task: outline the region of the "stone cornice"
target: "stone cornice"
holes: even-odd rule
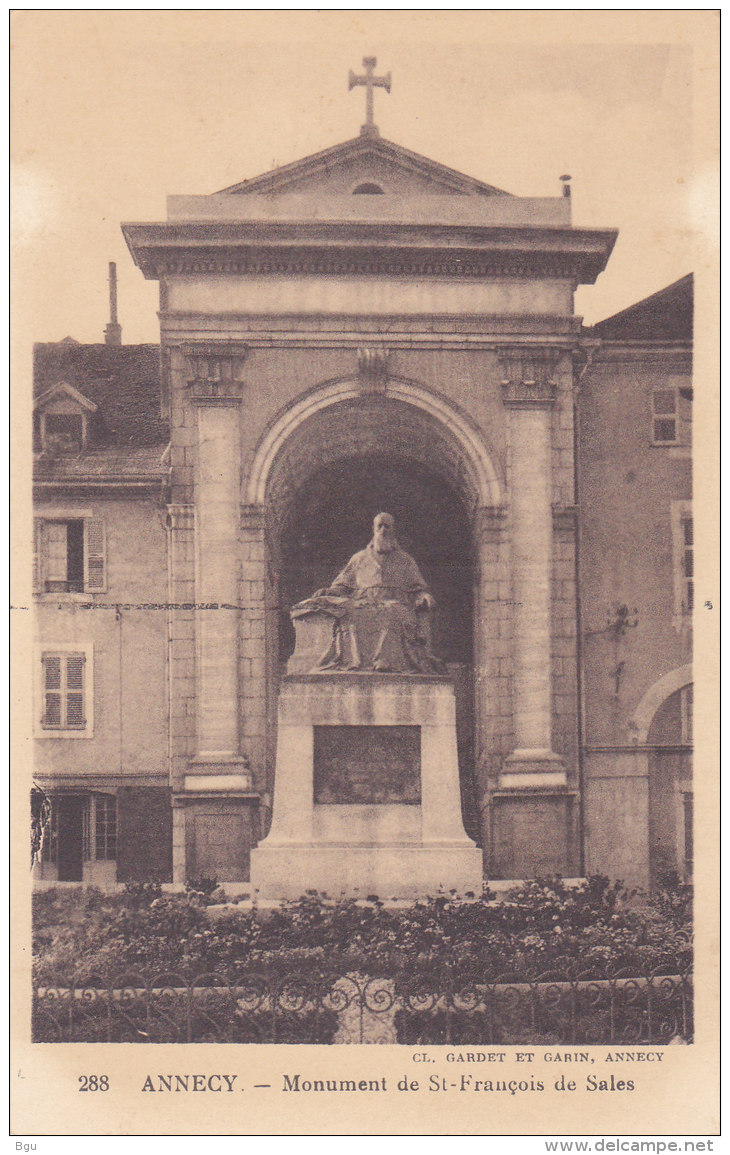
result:
[[[198,345],[214,347],[239,344],[249,350],[254,345],[268,343],[272,337],[287,341],[316,341],[361,344],[380,332],[394,342],[459,339],[491,344],[517,340],[522,344],[538,341],[570,342],[572,347],[581,338],[581,318],[563,314],[422,314],[331,314],[313,313],[291,314],[256,314],[237,312],[215,313],[215,325],[221,335],[219,341],[210,342],[211,314],[198,311],[160,311],[164,346],[178,348],[187,356],[192,356]],[[229,325],[231,334],[245,335],[241,342],[230,342],[225,335]]]
[[[122,227],[135,262],[148,279],[183,274],[315,275],[442,276],[466,279],[490,277],[531,277],[571,279],[580,283],[592,283],[605,266],[616,236],[614,231],[564,228],[444,226],[310,222],[299,224],[227,221],[223,222],[174,222],[155,224],[130,224]]]

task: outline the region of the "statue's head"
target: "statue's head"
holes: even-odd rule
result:
[[[396,548],[398,543],[395,534],[395,521],[392,515],[383,511],[375,517],[373,525],[373,541],[376,551],[381,552],[388,552]]]

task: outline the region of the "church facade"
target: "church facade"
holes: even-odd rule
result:
[[[289,608],[331,582],[350,556],[367,543],[373,516],[384,509],[395,515],[400,543],[415,558],[436,600],[433,644],[456,689],[459,776],[464,826],[483,852],[485,879],[602,873],[647,886],[664,869],[691,870],[691,281],[668,290],[670,297],[587,330],[574,312],[573,293],[605,270],[617,233],[572,226],[569,185],[556,198],[517,198],[384,140],[369,121],[356,139],[210,196],[170,198],[166,222],[122,226],[133,260],[160,288],[160,348],[116,345],[36,347],[36,589],[38,630],[35,781],[53,803],[52,831],[35,871],[40,879],[110,884],[143,877],[179,884],[203,875],[247,889],[251,851],[269,831],[274,793],[279,689],[294,644]]]

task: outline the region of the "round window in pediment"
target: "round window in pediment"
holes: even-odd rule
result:
[[[353,195],[384,195],[384,189],[376,183],[372,182],[363,182],[356,186],[353,191]]]

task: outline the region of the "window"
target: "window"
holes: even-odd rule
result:
[[[60,653],[44,652],[43,657],[44,689],[44,703],[42,726],[46,729],[83,729],[86,723],[84,705],[85,689],[84,668],[86,656],[82,653]]]
[[[674,624],[678,626],[689,624],[694,606],[694,560],[692,504],[688,501],[676,501],[671,503],[671,517],[673,548]]]
[[[693,741],[693,684],[690,683],[680,691],[681,723],[681,743],[687,745],[691,745]]]
[[[693,541],[693,520],[691,515],[682,516],[681,522],[682,538],[681,544],[682,548],[682,578],[684,590],[684,600],[688,612],[693,611],[694,601],[694,590]]]
[[[50,413],[45,413],[42,425],[44,432],[42,436],[43,447],[48,451],[68,454],[81,452],[84,444],[84,420],[81,414],[65,413]]]
[[[384,195],[384,191],[382,187],[376,183],[372,182],[363,182],[356,186],[353,191],[353,195]]]
[[[96,795],[95,800],[95,834],[94,857],[98,860],[116,860],[117,825],[116,797],[108,795]]]
[[[93,738],[93,646],[85,643],[65,643],[48,643],[39,647],[37,653],[36,676],[35,735],[39,738]]]
[[[104,592],[106,588],[105,541],[105,526],[101,519],[90,517],[56,517],[35,519],[34,584],[35,592],[56,593],[85,592]]]
[[[89,438],[89,419],[97,410],[97,406],[70,384],[60,381],[38,396],[34,404],[34,450],[51,454],[80,454],[86,446]]]
[[[117,805],[115,796],[104,794],[62,794],[53,796],[51,800],[51,819],[42,845],[41,857],[43,862],[57,864],[59,860],[59,841],[62,859],[80,845],[79,859],[84,862],[97,861],[115,861],[117,848]],[[80,821],[80,840],[76,831]]]
[[[675,388],[662,388],[652,390],[652,443],[656,445],[673,445],[678,443],[677,392]]]

